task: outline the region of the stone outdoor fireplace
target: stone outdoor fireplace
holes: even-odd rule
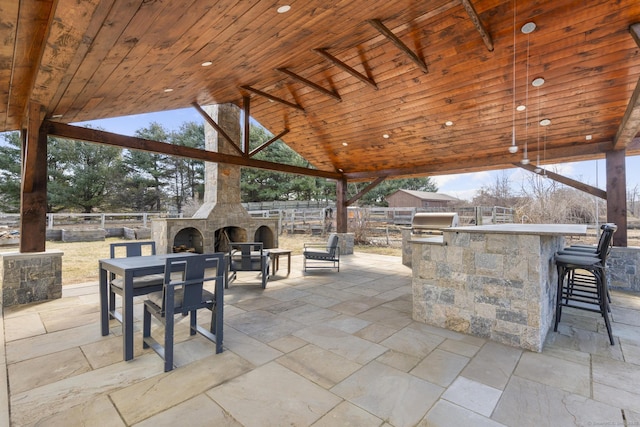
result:
[[[252,218],[241,203],[240,180],[240,166],[206,162],[205,167],[205,180],[204,203],[198,211],[190,218],[153,220],[151,227],[151,237],[156,243],[157,253],[167,253],[186,250],[199,253],[227,252],[229,242],[262,242],[265,249],[278,247],[277,219],[259,218]],[[240,131],[240,111],[237,106],[228,104],[204,107],[205,111],[222,127],[232,140],[241,142]],[[224,138],[219,138],[217,133],[210,125],[205,125],[205,146],[207,150],[228,154],[237,153]]]

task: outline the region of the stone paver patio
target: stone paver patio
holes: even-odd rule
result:
[[[121,326],[113,320],[110,336],[100,336],[97,282],[64,286],[62,300],[4,309],[2,336],[5,392],[0,394],[6,412],[0,411],[0,426],[75,426],[80,425],[125,426],[202,425],[249,426],[537,426],[640,425],[640,296],[613,292],[612,310],[616,346],[609,346],[603,321],[595,314],[566,308],[558,334],[550,332],[542,353],[533,353],[415,322],[411,317],[411,271],[396,257],[359,253],[343,257],[340,272],[319,271],[302,275],[302,258],[294,255],[290,277],[275,276],[264,291],[254,273],[246,272],[225,293],[225,351],[215,356],[213,344],[200,336],[189,337],[185,319],[180,320],[176,338],[175,370],[164,374],[162,360],[151,350],[143,350],[141,336],[142,298],[136,299],[136,355],[134,361],[122,362]],[[203,310],[199,322],[208,323],[209,312]]]

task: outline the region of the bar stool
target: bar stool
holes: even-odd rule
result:
[[[597,246],[595,252],[570,251],[566,249],[556,253],[555,258],[558,274],[558,281],[556,303],[556,315],[554,328],[556,332],[561,316],[563,306],[571,307],[599,313],[603,316],[611,345],[614,344],[609,315],[608,292],[606,277],[606,260],[609,253],[612,237],[618,227],[613,224],[605,224],[602,228],[602,234]]]

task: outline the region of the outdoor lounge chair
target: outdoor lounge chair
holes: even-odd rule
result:
[[[269,253],[263,249],[263,243],[259,242],[233,242],[229,244],[230,251],[229,254],[229,276],[227,282],[227,287],[237,276],[237,272],[242,271],[256,271],[261,273],[261,284],[263,289],[265,288],[269,277]]]
[[[164,372],[173,370],[174,324],[174,319],[177,314],[190,315],[190,336],[199,333],[216,344],[216,354],[222,352],[223,328],[223,301],[224,279],[226,273],[225,254],[221,253],[202,254],[172,258],[166,260],[163,286],[162,291],[150,293],[144,304],[143,331],[143,348],[150,347],[165,360]],[[164,346],[151,336],[151,315],[164,324]],[[209,331],[197,324],[197,309],[206,308],[212,311],[212,316]],[[215,292],[204,289],[204,284],[215,280]],[[215,268],[215,276],[209,273]],[[181,277],[176,280],[176,274]]]
[[[303,263],[304,271],[313,268],[336,268],[339,273],[340,249],[338,246],[338,234],[331,234],[326,245],[321,245],[310,243],[305,243],[303,253],[304,258]]]

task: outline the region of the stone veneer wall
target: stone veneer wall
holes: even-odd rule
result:
[[[62,294],[62,251],[48,251],[36,253],[0,253],[0,276],[2,292],[2,306],[6,307],[14,305],[61,298]]]
[[[640,276],[637,274],[640,269],[640,247],[613,247],[607,261],[608,284],[610,288],[625,291],[640,292]]]
[[[535,351],[541,351],[554,316],[557,273],[552,261],[554,253],[564,246],[564,237],[552,236],[444,232],[444,244],[412,243],[413,293],[413,316],[415,320],[456,331]]]

